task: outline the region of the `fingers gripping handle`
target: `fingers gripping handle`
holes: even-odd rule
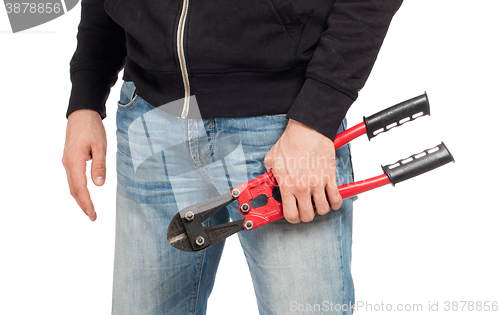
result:
[[[390,165],[382,166],[384,172],[387,176],[393,186],[397,183],[422,174],[444,165],[450,162],[455,162],[451,154],[442,142],[440,145],[396,162]]]
[[[426,93],[423,94],[388,108],[368,117],[363,117],[366,127],[366,132],[369,139],[370,139],[383,132],[385,132],[394,127],[399,126],[406,122],[411,121],[421,116],[430,115],[430,110],[428,98]]]

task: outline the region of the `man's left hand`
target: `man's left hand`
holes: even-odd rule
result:
[[[313,129],[297,121],[289,119],[288,125],[280,138],[267,154],[265,158],[265,164],[268,171],[271,169],[280,187],[284,217],[291,223],[308,222],[313,220],[316,212],[321,215],[328,213],[331,208],[335,210],[339,209],[342,203],[342,199],[338,191],[336,180],[336,166],[335,149],[332,140]]]

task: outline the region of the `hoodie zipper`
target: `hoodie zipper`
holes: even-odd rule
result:
[[[177,32],[177,48],[179,61],[184,87],[185,92],[183,109],[180,117],[185,119],[188,115],[189,107],[190,85],[188,75],[187,67],[183,45],[184,43],[184,32],[189,3],[189,0],[183,0],[182,9],[178,25]]]

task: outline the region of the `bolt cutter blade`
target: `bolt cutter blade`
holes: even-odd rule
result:
[[[233,194],[230,192],[224,194],[203,202],[185,208],[175,215],[171,222],[167,231],[167,239],[170,245],[182,251],[191,252],[202,250],[217,243],[238,232],[244,230],[243,223],[244,220],[233,221],[213,226],[204,227],[203,222],[218,212],[229,204],[234,201]]]
[[[179,212],[170,223],[167,233],[167,239],[170,245],[177,249],[187,252],[193,252],[202,250],[215,244],[240,231],[244,230],[243,224],[244,220],[238,220],[204,228],[202,232],[198,234],[204,234],[204,237],[194,233],[194,242],[191,242],[189,235],[184,226]]]
[[[172,220],[169,226],[167,233],[167,239],[170,245],[177,249],[187,252],[192,252],[194,251],[192,247],[183,224],[179,212]]]

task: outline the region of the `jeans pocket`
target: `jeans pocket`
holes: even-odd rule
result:
[[[136,105],[139,98],[137,94],[136,93],[136,89],[135,84],[131,81],[124,81],[121,88],[120,95],[120,99],[117,103],[118,107],[118,109],[123,110],[130,110]]]

